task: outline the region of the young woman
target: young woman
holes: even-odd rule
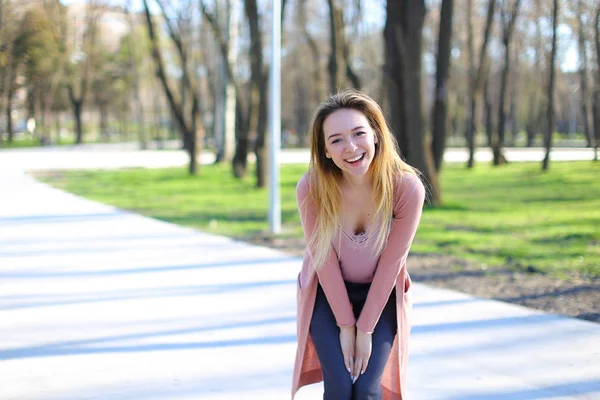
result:
[[[324,380],[324,400],[406,400],[405,390],[408,349],[410,298],[410,278],[406,270],[406,259],[419,222],[426,192],[416,172],[399,157],[394,138],[377,103],[360,91],[348,90],[332,96],[318,107],[313,118],[311,130],[311,158],[309,170],[297,184],[297,201],[307,245],[303,266],[298,278],[297,354],[293,378],[292,399],[300,387]]]

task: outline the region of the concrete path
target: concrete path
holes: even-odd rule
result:
[[[288,399],[295,345],[295,280],[302,261],[270,249],[257,247],[147,218],[74,196],[41,184],[17,169],[0,165],[0,400],[80,400],[84,399],[131,400],[279,400]],[[409,382],[409,400],[469,400],[600,399],[600,325],[538,312],[529,309],[415,284]],[[321,384],[301,389],[297,400],[319,399]]]
[[[12,150],[0,150],[0,166],[5,165],[14,170],[51,170],[76,168],[81,169],[142,167],[155,168],[187,165],[189,159],[185,151],[177,149],[177,142],[166,142],[167,150],[158,150],[154,149],[143,151],[137,150],[137,144],[133,143],[99,144],[87,144],[75,146],[71,146],[40,148],[31,148]],[[594,156],[593,148],[556,148],[551,153],[551,160],[558,161],[579,161],[592,160]],[[522,161],[529,162],[541,162],[545,154],[543,148],[506,148],[505,153],[507,160],[514,162]],[[280,163],[284,164],[301,163],[309,163],[309,151],[305,149],[283,149],[280,158]],[[449,148],[445,151],[444,160],[448,163],[466,163],[469,156],[465,148]],[[492,154],[490,148],[481,148],[476,151],[475,158],[477,162],[491,162]],[[199,157],[200,163],[207,164],[212,163],[216,157],[213,153],[205,152]],[[254,157],[251,153],[248,160],[253,161]]]

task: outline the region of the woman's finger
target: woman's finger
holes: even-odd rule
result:
[[[352,371],[353,366],[352,357],[345,355],[344,354],[344,358],[345,366],[348,372],[351,373]]]
[[[363,361],[362,365],[360,369],[360,375],[364,374],[365,373],[368,366],[369,359],[367,358],[366,357]]]
[[[354,363],[352,371],[353,381],[353,383],[358,379],[363,361],[362,357],[357,357]]]

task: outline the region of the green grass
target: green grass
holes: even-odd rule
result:
[[[25,137],[21,137],[15,138],[12,142],[8,142],[5,137],[0,145],[0,150],[5,149],[25,148],[36,147],[41,147],[40,140],[30,136]],[[58,143],[53,143],[53,145],[60,145],[62,146],[71,145],[75,143],[74,139],[70,138],[64,138]]]
[[[499,266],[517,269],[533,269],[559,276],[573,275],[600,276],[600,165],[589,162],[551,163],[551,170],[543,174],[538,163],[511,164],[498,168],[479,163],[471,172],[460,165],[446,165],[441,179],[445,204],[441,208],[426,208],[412,249],[413,253],[441,253],[487,265],[490,269]],[[69,172],[44,178],[47,182],[71,192],[145,215],[210,232],[244,238],[267,231],[268,191],[255,189],[253,177],[243,181],[232,179],[229,166],[205,166],[199,177],[189,177],[184,169],[177,168],[157,170],[134,169],[110,172]],[[287,165],[282,168],[281,179],[283,236],[302,236],[295,202],[295,184],[306,169],[305,165]]]

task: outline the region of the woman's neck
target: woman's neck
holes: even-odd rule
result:
[[[353,192],[357,192],[372,189],[372,177],[370,173],[368,173],[362,176],[353,176],[348,174],[344,174],[343,185],[349,190]]]

